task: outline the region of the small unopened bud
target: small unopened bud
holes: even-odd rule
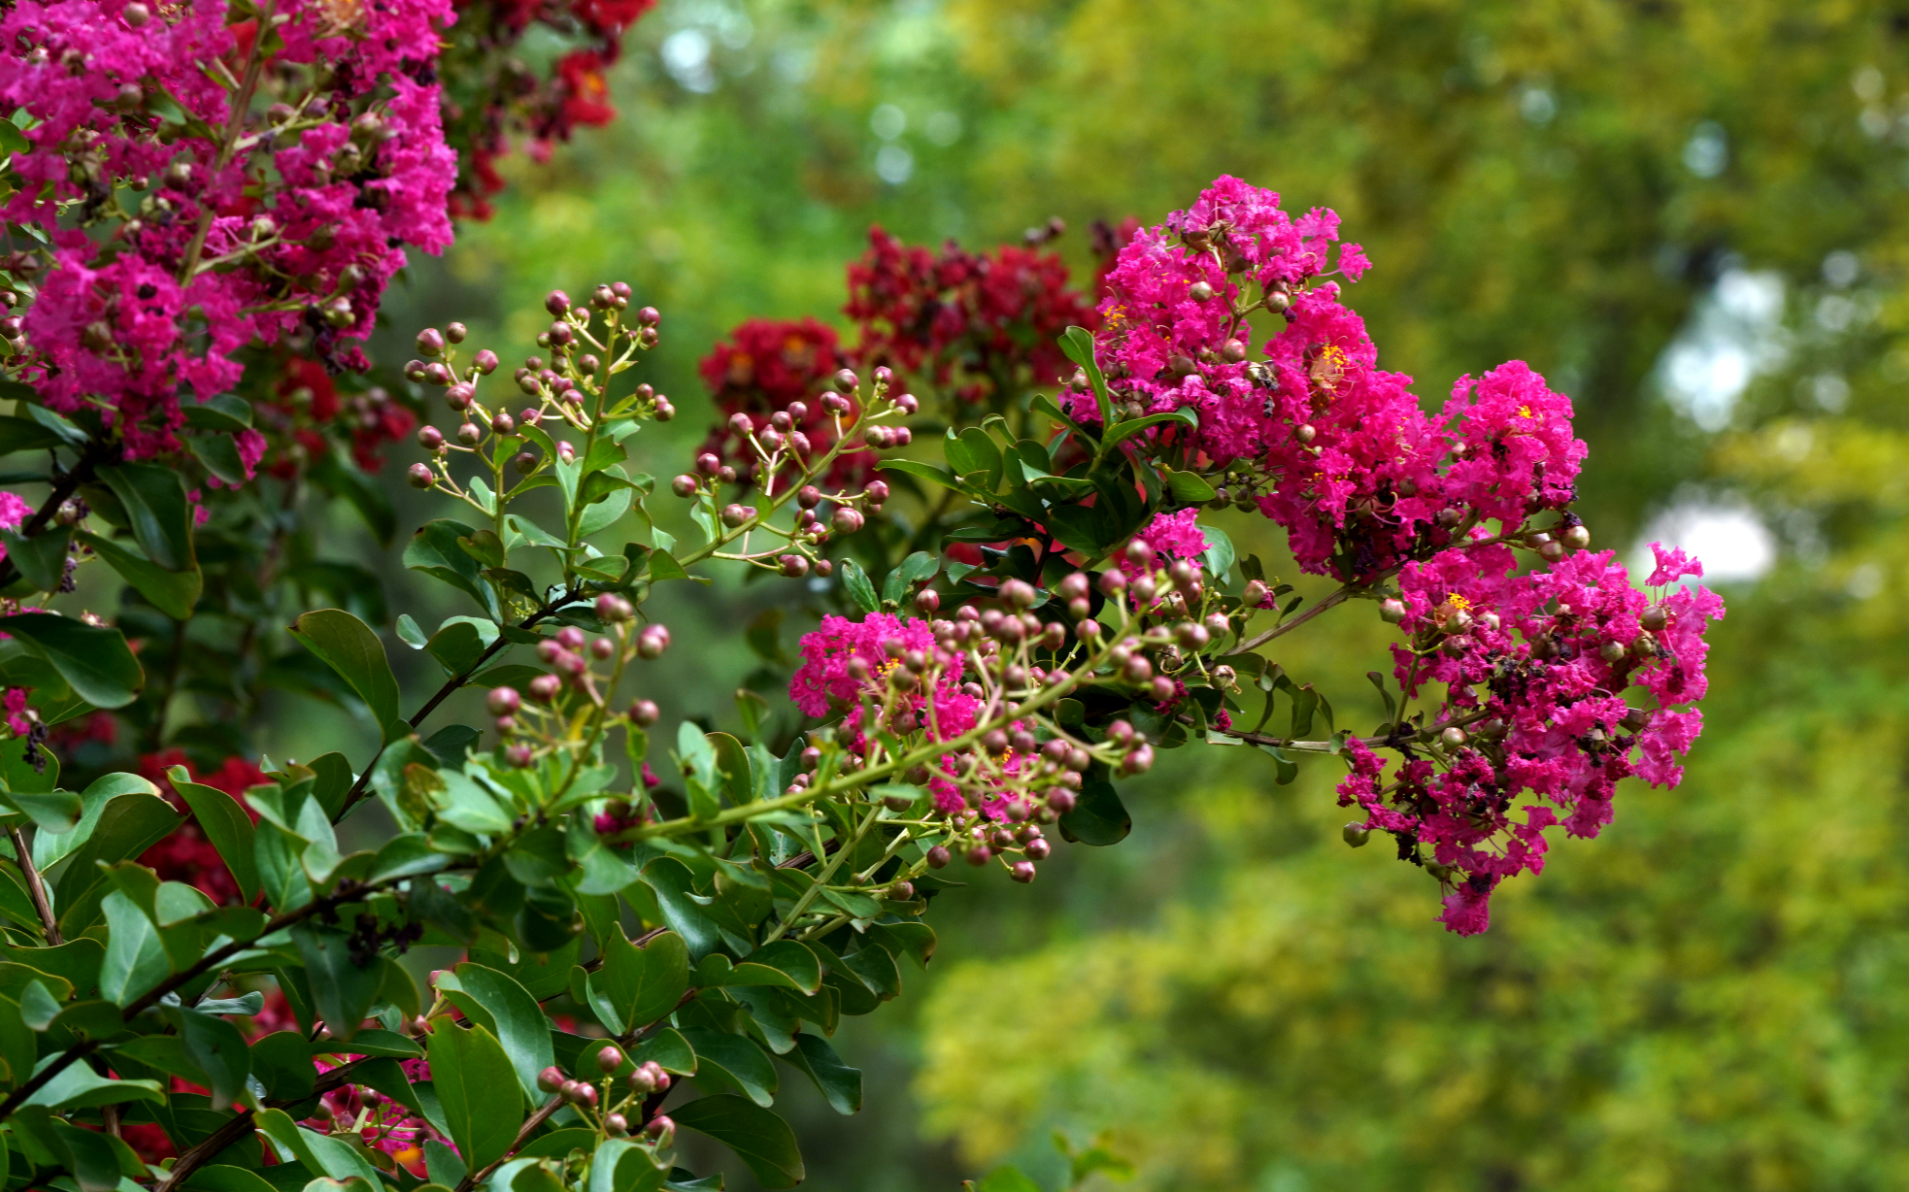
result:
[[[422,463],[414,463],[407,471],[407,481],[412,487],[422,490],[432,488],[436,481],[436,475],[429,465]]]
[[[1588,528],[1581,524],[1567,528],[1561,536],[1561,541],[1569,548],[1573,550],[1582,550],[1588,548],[1591,538]]]
[[[513,714],[520,708],[522,700],[520,694],[513,688],[506,686],[492,689],[487,697],[486,704],[492,715],[501,716]]]
[[[1466,733],[1461,727],[1451,726],[1444,729],[1440,735],[1441,743],[1447,748],[1456,749],[1466,744],[1468,738]]]
[[[1317,434],[1316,428],[1309,424],[1300,424],[1293,433],[1296,440],[1302,444],[1309,444],[1313,442]]]
[[[1346,823],[1342,829],[1342,837],[1347,845],[1354,848],[1364,847],[1368,843],[1370,835],[1369,829],[1357,823]]]
[[[427,357],[435,357],[442,354],[446,345],[445,336],[435,328],[428,328],[418,333],[416,337],[416,347],[420,354]]]
[[[924,858],[929,867],[935,869],[943,868],[949,864],[951,859],[950,851],[944,846],[936,845],[927,850]]]
[[[629,709],[629,719],[636,725],[646,728],[656,723],[660,717],[660,710],[656,702],[646,699],[637,699],[632,702]]]
[[[1380,603],[1380,614],[1383,621],[1390,624],[1399,624],[1406,617],[1407,609],[1402,601],[1395,598],[1388,598]]]
[[[1642,629],[1654,633],[1661,632],[1668,626],[1668,612],[1661,606],[1653,606],[1640,615],[1639,622]]]
[[[638,654],[645,659],[656,659],[670,646],[671,637],[667,627],[659,623],[653,623],[644,627],[638,636]]]
[[[537,1083],[539,1089],[547,1093],[556,1093],[561,1089],[566,1079],[560,1070],[553,1066],[544,1069],[538,1074]]]
[[[598,1051],[596,1058],[597,1064],[600,1070],[605,1073],[613,1072],[622,1065],[624,1057],[620,1049],[613,1045],[606,1045]]]

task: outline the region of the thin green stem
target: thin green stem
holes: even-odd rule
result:
[[[765,946],[776,941],[807,912],[808,908],[822,891],[839,867],[866,836],[880,817],[882,806],[877,801],[869,809],[851,840],[835,853],[815,878],[811,886],[803,893],[790,912],[762,941]]]

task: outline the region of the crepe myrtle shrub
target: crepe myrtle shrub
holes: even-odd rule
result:
[[[1482,932],[1498,884],[1542,864],[1550,827],[1595,836],[1624,776],[1670,787],[1700,724],[1705,625],[1723,611],[1694,562],[1664,547],[1641,589],[1570,509],[1583,451],[1566,399],[1517,362],[1462,381],[1436,416],[1386,371],[1342,292],[1367,266],[1325,210],[1290,218],[1271,193],[1221,178],[1190,207],[1129,238],[1106,274],[1093,330],[1068,328],[1055,345],[1075,371],[1029,401],[1019,428],[997,412],[936,438],[905,433],[924,407],[884,365],[779,390],[765,408],[726,412],[722,453],[698,447],[659,495],[628,449],[676,408],[637,374],[665,319],[619,281],[545,299],[548,326],[510,360],[453,326],[422,329],[406,374],[430,402],[407,479],[443,505],[411,538],[403,562],[467,602],[433,631],[400,614],[393,644],[349,610],[322,607],[296,617],[289,635],[380,730],[375,751],[233,767],[109,773],[67,790],[49,731],[132,700],[148,677],[116,628],[16,584],[6,609],[0,932],[0,1133],[13,1186],[203,1188],[643,1189],[708,1185],[674,1158],[685,1130],[725,1142],[765,1187],[793,1186],[804,1173],[795,1137],[771,1106],[792,1071],[845,1114],[859,1109],[862,1081],[828,1043],[842,1016],[871,1013],[934,953],[930,898],[962,880],[1035,881],[1056,848],[1117,843],[1132,827],[1117,787],[1189,743],[1256,747],[1284,783],[1308,754],[1343,768],[1350,845],[1381,835],[1431,877],[1450,931]],[[654,666],[673,646],[648,599],[659,584],[700,582],[737,569],[820,607],[789,668],[786,706],[740,691],[733,733],[691,724],[652,740],[670,699]],[[1372,671],[1387,717],[1367,734],[1340,727],[1319,683],[1289,677],[1267,649],[1330,610],[1363,607],[1397,629],[1390,675]],[[1276,521],[1317,594],[1306,599],[1236,550],[1210,515],[1230,507]],[[420,651],[445,677],[424,700],[405,702],[387,651]],[[7,551],[41,575],[27,503],[0,502]],[[227,870],[220,882],[192,881],[169,842],[189,831]],[[372,848],[346,852],[337,826],[375,802],[390,825]],[[403,958],[412,945],[460,949],[462,960],[421,980]],[[478,723],[443,723],[439,709],[466,686],[484,691]],[[652,516],[670,501],[695,528],[679,539]]]

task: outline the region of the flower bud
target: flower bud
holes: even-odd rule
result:
[[[648,1122],[645,1127],[645,1133],[655,1139],[658,1145],[666,1145],[668,1140],[674,1135],[675,1125],[672,1119],[665,1115],[659,1114]]]
[[[977,844],[967,850],[965,854],[965,859],[969,865],[978,868],[986,865],[993,855],[992,849],[987,844]]]
[[[435,451],[443,445],[444,439],[442,432],[434,426],[426,425],[417,432],[417,441],[420,447],[428,451]]]
[[[1191,622],[1183,622],[1176,627],[1175,632],[1176,639],[1184,649],[1195,651],[1202,649],[1210,642],[1212,635],[1205,626]]]
[[[1668,619],[1667,610],[1660,605],[1647,608],[1639,617],[1639,622],[1642,629],[1654,633],[1661,632],[1667,627]]]
[[[641,1096],[646,1096],[656,1091],[656,1086],[654,1078],[647,1064],[634,1068],[625,1081],[631,1090]]]
[[[1154,677],[1149,687],[1149,693],[1152,699],[1156,704],[1169,702],[1174,699],[1177,694],[1177,688],[1174,680],[1163,675]]]
[[[878,507],[890,497],[890,489],[886,482],[881,480],[870,481],[863,491],[871,507]]]
[[[1041,838],[1035,838],[1027,842],[1024,847],[1024,854],[1033,861],[1045,860],[1051,853],[1052,846],[1050,842]]]
[[[151,11],[146,4],[135,1],[122,8],[121,17],[130,28],[138,29],[147,24],[151,18]]]
[[[831,518],[830,524],[835,533],[846,534],[855,533],[864,527],[865,519],[861,511],[849,506],[843,506],[836,509]]]
[[[655,702],[647,699],[639,699],[632,701],[629,710],[629,719],[638,726],[646,728],[656,723],[660,716],[660,710]]]
[[[498,366],[499,360],[495,353],[488,349],[481,349],[474,356],[473,363],[477,371],[483,375],[490,375]]]
[[[937,592],[931,588],[925,588],[915,594],[914,603],[917,610],[926,615],[931,615],[938,610],[940,598]]]
[[[594,604],[596,615],[603,621],[614,623],[630,620],[635,612],[627,599],[614,593],[604,593],[598,597]]]
[[[459,426],[456,436],[461,444],[468,446],[474,446],[481,442],[484,433],[481,427],[475,423],[467,421]]]
[[[612,1137],[626,1137],[629,1132],[628,1120],[622,1113],[610,1113],[605,1120],[606,1133]]]
[[[1031,608],[1038,600],[1036,590],[1029,584],[1019,579],[1012,578],[1003,582],[999,587],[999,595],[1012,606],[1023,609]]]
[[[1599,653],[1604,661],[1611,664],[1616,664],[1625,656],[1626,650],[1624,645],[1615,641],[1606,641],[1600,648]]]
[[[547,1093],[557,1093],[566,1081],[562,1072],[553,1066],[544,1068],[537,1076],[537,1088]]]
[[[925,859],[930,868],[937,869],[944,868],[951,861],[951,854],[945,846],[937,845],[927,850]]]
[[[624,1057],[620,1049],[613,1045],[606,1045],[599,1050],[596,1057],[597,1064],[600,1070],[606,1074],[613,1072],[622,1065]]]
[[[436,475],[429,465],[422,463],[414,463],[407,471],[407,481],[412,487],[423,490],[432,488],[436,481]]]
[[[513,456],[511,462],[513,469],[522,475],[528,475],[536,470],[540,459],[534,452],[524,451]]]
[[[1446,748],[1453,749],[1459,748],[1466,744],[1468,737],[1462,728],[1455,726],[1449,726],[1442,731],[1440,735],[1441,742]]]
[[[445,336],[435,328],[427,328],[417,334],[415,342],[418,352],[425,357],[441,356],[446,345]]]
[[[527,686],[529,695],[540,702],[548,702],[554,699],[561,688],[561,679],[553,674],[541,674],[532,679]]]
[[[1136,654],[1129,658],[1122,668],[1122,675],[1129,683],[1142,684],[1149,682],[1153,675],[1153,666],[1146,656]]]
[[[778,556],[778,562],[780,574],[787,578],[801,578],[807,575],[810,564],[807,558],[799,554],[789,553]]]
[[[1121,762],[1121,769],[1124,773],[1131,774],[1143,773],[1150,769],[1154,761],[1154,754],[1151,746],[1143,744],[1124,756]]]
[[[1295,429],[1294,436],[1296,440],[1302,444],[1311,444],[1317,436],[1317,430],[1310,424],[1301,424]]]
[[[1566,529],[1561,536],[1561,540],[1565,546],[1573,550],[1582,550],[1588,548],[1591,538],[1588,528],[1582,524],[1578,524]]]
[[[571,304],[568,296],[563,290],[552,290],[546,296],[544,303],[546,310],[554,316],[563,316],[569,309]]]
[[[750,520],[754,513],[752,509],[738,503],[732,503],[721,510],[720,517],[724,525],[731,528],[737,528]]]
[[[1128,581],[1123,572],[1117,569],[1113,569],[1102,574],[1099,581],[1099,587],[1104,595],[1111,598],[1116,597],[1126,589]]]
[[[1346,823],[1342,829],[1342,837],[1347,845],[1354,848],[1364,847],[1368,843],[1370,835],[1369,829],[1357,823]]]
[[[638,655],[646,659],[656,659],[670,646],[670,633],[666,626],[659,623],[653,623],[644,627],[638,636]]]
[[[1380,614],[1383,621],[1390,624],[1400,624],[1407,614],[1407,608],[1403,602],[1395,598],[1389,598],[1382,601],[1380,605]]]
[[[502,716],[513,714],[521,707],[521,695],[513,688],[505,686],[492,689],[487,697],[486,706],[493,716]]]
[[[658,309],[652,306],[640,307],[637,313],[637,321],[639,325],[647,329],[656,327],[660,322],[660,313]],[[626,294],[618,294],[619,297],[628,298]]]
[[[516,427],[515,421],[509,413],[501,411],[494,415],[490,423],[492,430],[499,434],[508,436],[514,434]]]
[[[1022,860],[1013,863],[1010,867],[1010,876],[1014,881],[1024,884],[1031,883],[1036,877],[1036,866],[1031,860]]]
[[[1235,337],[1224,342],[1221,348],[1221,355],[1223,360],[1229,363],[1240,363],[1246,359],[1248,352],[1247,345]]]

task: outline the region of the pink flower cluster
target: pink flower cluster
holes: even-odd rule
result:
[[[365,1142],[390,1156],[416,1177],[426,1174],[422,1146],[427,1139],[456,1148],[422,1117],[391,1097],[363,1085],[349,1084],[325,1094],[320,1101],[320,1112],[300,1123],[324,1135],[333,1132],[335,1122],[352,1123]],[[432,1079],[428,1059],[407,1059],[399,1062],[406,1079],[415,1083]],[[314,1060],[315,1070],[322,1073],[340,1065]],[[353,1054],[339,1057],[342,1062],[363,1058]]]
[[[1209,548],[1205,533],[1195,522],[1198,514],[1198,509],[1189,507],[1173,513],[1162,513],[1136,536],[1156,551],[1178,559],[1196,559]]]
[[[35,229],[47,246],[7,257],[14,301],[32,300],[9,335],[23,334],[27,362],[19,371],[55,410],[98,405],[135,457],[176,450],[182,387],[205,399],[234,386],[242,371],[233,354],[250,343],[294,339],[335,368],[358,366],[384,286],[406,260],[400,244],[440,252],[452,239],[446,202],[456,174],[455,156],[444,143],[434,71],[440,33],[452,20],[449,0],[392,0],[360,5],[294,0],[275,6],[281,22],[264,32],[217,0],[177,7],[100,0],[24,0],[0,15],[0,103],[28,114],[28,148],[11,159],[23,182],[5,206],[6,220]],[[247,433],[241,455],[255,464],[264,443]],[[233,92],[254,93],[253,113],[233,111]]]
[[[1568,504],[1584,447],[1571,436],[1571,404],[1522,363],[1505,364],[1477,381],[1462,380],[1438,418],[1423,415],[1406,376],[1377,368],[1377,351],[1358,315],[1342,303],[1336,275],[1355,282],[1370,265],[1356,244],[1337,247],[1338,217],[1320,208],[1294,220],[1278,207],[1278,195],[1223,176],[1191,207],[1128,241],[1106,279],[1096,351],[1122,418],[1189,408],[1199,416],[1192,444],[1213,464],[1247,466],[1264,481],[1258,508],[1287,529],[1302,567],[1350,580],[1373,580],[1404,561],[1450,544],[1460,526],[1498,517],[1515,527],[1527,514]],[[1063,394],[1070,414],[1080,422],[1100,421],[1094,393],[1076,385]],[[1248,317],[1260,311],[1285,323],[1254,360]],[[1156,438],[1185,431],[1149,431]]]
[[[1434,724],[1444,723],[1442,766],[1404,747],[1407,760],[1390,774],[1364,743],[1348,743],[1352,772],[1339,788],[1341,805],[1357,804],[1367,815],[1364,828],[1393,834],[1402,855],[1446,867],[1450,887],[1442,917],[1452,931],[1473,935],[1488,926],[1488,898],[1501,880],[1520,872],[1541,872],[1547,847],[1543,831],[1560,823],[1571,836],[1593,838],[1610,822],[1616,783],[1633,774],[1658,787],[1674,787],[1683,777],[1679,762],[1702,728],[1701,712],[1687,706],[1705,694],[1706,627],[1725,613],[1720,597],[1701,587],[1673,586],[1658,600],[1635,588],[1611,552],[1582,552],[1557,560],[1549,569],[1521,574],[1511,548],[1488,543],[1447,551],[1424,563],[1408,563],[1399,576],[1407,641],[1394,646],[1396,678],[1408,699],[1437,683],[1446,693]],[[1647,585],[1660,589],[1703,571],[1677,551],[1654,546],[1658,564]],[[1633,688],[1645,699],[1642,707],[1627,702]]]
[[[933,689],[906,696],[899,716],[890,718],[888,726],[900,732],[925,731],[931,741],[944,741],[960,737],[975,728],[982,700],[962,687],[963,660],[959,654],[939,647],[931,623],[876,613],[858,622],[834,615],[824,617],[821,628],[804,636],[799,646],[805,660],[790,681],[790,698],[805,714],[820,717],[847,707],[843,723],[849,748],[859,753],[864,746],[862,698],[865,694],[881,702],[885,677],[909,651],[920,651],[940,665],[940,676]],[[957,815],[967,805],[959,788],[948,776],[958,773],[954,758],[943,758],[940,774],[930,776],[928,783],[940,812]],[[1034,760],[1011,749],[996,759],[1006,777],[1020,774],[1022,765]],[[991,819],[1004,819],[1007,795],[997,792],[982,801],[981,811]]]

